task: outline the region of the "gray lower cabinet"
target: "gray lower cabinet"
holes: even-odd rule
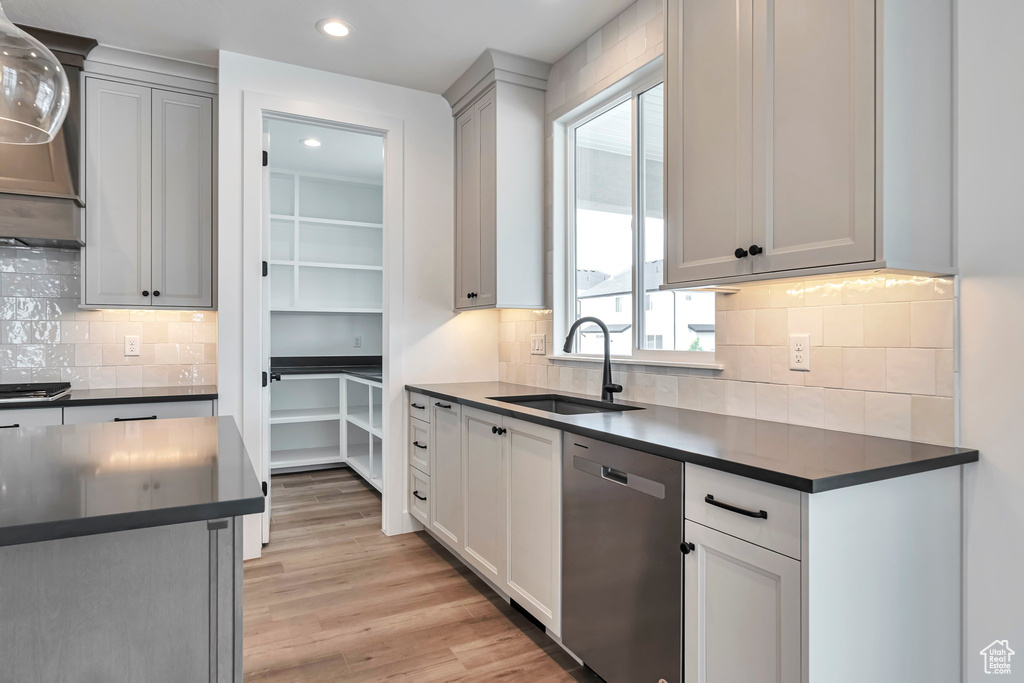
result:
[[[105,422],[197,417],[209,417],[214,415],[213,402],[205,400],[156,403],[118,404],[87,406],[75,406],[64,408],[63,424],[76,424]]]
[[[12,546],[0,548],[0,659],[3,679],[23,683],[74,683],[88,681],[171,683],[242,681],[242,640],[241,525],[239,519],[219,519]]]
[[[800,563],[796,560],[690,521],[685,521],[684,539],[695,546],[684,559],[684,679],[689,683],[739,682],[748,683],[787,683],[801,680],[801,622]]]
[[[90,76],[86,82],[85,165],[86,224],[85,229],[83,305],[92,306],[172,307],[203,308],[213,307],[213,98],[206,96],[157,89]]]

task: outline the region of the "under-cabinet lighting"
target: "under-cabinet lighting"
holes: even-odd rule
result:
[[[317,148],[321,146],[321,141],[315,138],[307,138],[300,140],[305,146],[313,148]]]

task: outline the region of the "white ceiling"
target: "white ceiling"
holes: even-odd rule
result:
[[[559,59],[631,4],[633,0],[292,0],[4,0],[4,8],[14,22],[95,38],[102,44],[215,66],[219,49],[440,93],[462,74],[484,49],[493,48],[552,63]],[[352,35],[342,39],[330,39],[315,30],[315,22],[324,17],[337,17],[353,25]]]
[[[308,123],[268,118],[265,123],[265,130],[269,133],[271,168],[291,170],[338,176],[378,183],[383,182],[383,142],[381,137]],[[309,148],[301,142],[307,138],[314,138],[322,142],[319,148]]]

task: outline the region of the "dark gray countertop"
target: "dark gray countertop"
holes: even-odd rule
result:
[[[271,357],[271,372],[287,375],[324,374],[347,374],[369,380],[378,382],[382,381],[382,356],[301,356],[297,357]]]
[[[70,395],[56,400],[0,402],[0,409],[50,408],[108,404],[123,404],[210,400],[218,398],[218,391],[215,385],[172,387],[72,390]]]
[[[263,511],[265,498],[233,417],[207,417],[134,422],[86,424],[0,430],[0,546],[236,516]]]
[[[810,493],[815,493],[978,461],[977,450],[947,447],[667,407],[622,401],[631,405],[643,405],[644,410],[582,415],[560,415],[492,400],[492,397],[532,394],[570,393],[502,382],[407,385],[407,389],[447,400],[666,457],[681,460]]]

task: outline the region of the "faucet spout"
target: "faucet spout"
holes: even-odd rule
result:
[[[608,402],[614,402],[614,394],[622,392],[623,387],[612,382],[610,356],[610,333],[606,324],[598,318],[589,316],[577,319],[570,328],[562,350],[567,353],[571,352],[575,334],[578,328],[585,323],[594,323],[602,330],[604,337],[604,353],[602,387],[602,400]]]

